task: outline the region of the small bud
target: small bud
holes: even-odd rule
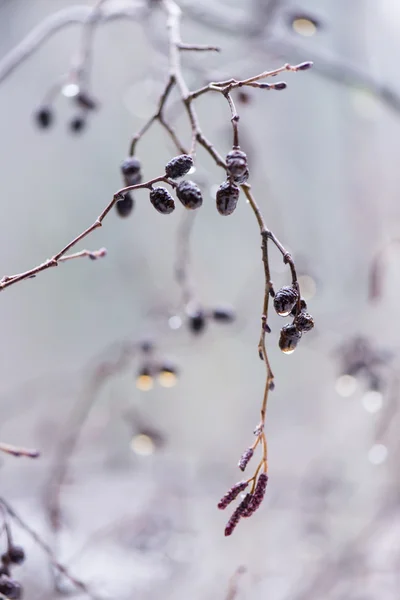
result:
[[[236,208],[239,196],[239,188],[235,184],[228,181],[224,181],[219,187],[217,191],[216,198],[216,204],[218,212],[222,215],[228,216],[233,213]]]
[[[240,469],[243,473],[247,465],[251,459],[254,453],[254,449],[250,447],[243,453],[238,463],[238,466]]]
[[[305,300],[303,299],[305,298],[301,298],[300,301],[300,311],[304,311],[307,310],[307,305]],[[294,317],[297,315],[298,312],[298,308],[297,301],[290,313],[290,315]]]
[[[309,61],[305,61],[307,62],[299,63],[301,64],[297,65],[297,70],[298,70],[302,71],[307,70],[313,67],[313,62]]]
[[[36,111],[34,116],[36,123],[38,127],[43,129],[48,128],[52,125],[54,117],[53,112],[49,106],[42,106]]]
[[[193,182],[188,180],[183,180],[177,185],[176,189],[176,193],[178,198],[186,209],[196,209],[201,206],[203,201],[201,191],[199,187]]]
[[[229,152],[227,156],[226,156],[227,174],[230,179],[237,184],[242,184],[246,182],[248,178],[249,174],[247,163],[247,157],[245,153],[240,150],[236,148]]]
[[[188,323],[190,331],[195,334],[201,333],[204,329],[206,324],[206,317],[204,311],[200,309],[190,312]]]
[[[286,286],[277,291],[273,301],[274,307],[278,315],[284,317],[288,316],[296,303],[298,298],[298,294],[296,290],[293,286]]]
[[[239,494],[248,486],[248,481],[242,481],[237,483],[231,488],[228,491],[222,498],[218,504],[218,509],[225,509],[232,501],[236,499]]]
[[[134,199],[131,193],[127,192],[121,199],[116,202],[115,207],[117,212],[120,217],[127,217],[132,211],[134,207]]]
[[[171,195],[166,188],[162,187],[156,187],[151,190],[150,195],[150,200],[155,209],[162,214],[170,214],[175,208],[175,204],[173,199]]]
[[[294,319],[294,324],[299,331],[303,332],[307,332],[311,330],[314,326],[314,321],[312,316],[308,313],[304,311],[303,311]]]
[[[141,168],[141,164],[138,158],[132,156],[125,159],[121,165],[121,170],[124,181],[126,186],[136,185],[141,183],[142,179]]]
[[[168,162],[165,169],[166,176],[172,179],[175,179],[186,175],[193,165],[193,161],[192,157],[186,154],[184,154],[175,157]]]
[[[70,121],[69,126],[70,131],[74,133],[80,133],[85,127],[86,123],[85,119],[81,116],[76,116]]]
[[[274,84],[271,84],[271,87],[275,90],[279,91],[283,90],[287,88],[287,86],[286,82],[278,82]]]
[[[158,381],[161,386],[168,388],[175,386],[177,382],[178,376],[178,370],[173,364],[165,362],[159,366]]]
[[[283,327],[280,334],[279,345],[280,349],[286,354],[290,354],[294,352],[301,337],[301,332],[297,330],[296,325],[290,324]]]
[[[216,307],[212,312],[212,318],[217,321],[219,322],[230,323],[234,321],[236,317],[234,310],[230,307],[224,307],[220,306],[222,307]]]

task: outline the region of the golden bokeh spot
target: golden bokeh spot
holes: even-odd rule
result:
[[[176,373],[166,370],[162,370],[158,375],[158,381],[160,385],[166,388],[170,388],[175,386],[177,382],[177,377]]]
[[[139,455],[143,456],[147,456],[153,454],[155,450],[155,445],[153,439],[149,436],[145,434],[138,434],[133,437],[130,444],[132,451]]]
[[[136,379],[136,386],[139,390],[144,391],[148,391],[152,389],[154,384],[153,379],[150,375],[144,374],[140,374]]]
[[[309,19],[305,17],[296,17],[292,22],[292,28],[296,33],[305,37],[312,37],[317,32],[317,28],[316,23]]]

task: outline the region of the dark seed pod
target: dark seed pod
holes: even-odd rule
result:
[[[234,321],[236,317],[234,310],[230,307],[226,307],[220,306],[222,307],[216,307],[212,312],[212,318],[217,321],[219,322],[230,323]]]
[[[22,547],[18,546],[11,546],[8,551],[8,556],[11,563],[17,564],[21,564],[24,562],[25,558],[25,553]]]
[[[307,309],[307,304],[303,297],[302,299],[301,297],[300,304],[300,311],[306,311]],[[296,302],[292,309],[290,313],[290,315],[294,317],[297,315],[298,311],[298,307],[297,302]]]
[[[6,576],[2,576],[0,579],[0,593],[7,597],[10,600],[19,600],[22,595],[22,588],[20,584],[16,581]]]
[[[49,106],[42,106],[36,111],[34,116],[36,123],[38,127],[43,129],[48,128],[52,125],[54,117],[53,112]]]
[[[86,123],[85,119],[81,116],[76,116],[70,121],[69,126],[70,131],[74,133],[80,133],[85,127]]]
[[[287,354],[291,354],[296,348],[301,337],[301,332],[297,329],[295,325],[291,324],[284,326],[281,330],[279,342],[279,346],[282,351]]]
[[[168,162],[165,168],[165,172],[167,177],[174,179],[181,177],[187,174],[193,165],[193,160],[191,156],[186,154],[184,154],[175,157]]]
[[[156,187],[151,190],[150,195],[150,200],[155,209],[162,214],[170,214],[175,208],[175,204],[173,199],[171,195],[166,188],[162,187]]]
[[[189,318],[188,323],[189,328],[192,333],[197,334],[201,333],[204,329],[206,324],[206,317],[204,312],[200,309],[189,314]]]
[[[200,189],[194,182],[187,180],[182,180],[176,188],[176,193],[178,198],[186,209],[195,209],[199,208],[202,204],[203,200],[202,195]]]
[[[232,501],[236,499],[239,494],[248,486],[248,481],[242,481],[235,484],[222,498],[218,504],[218,509],[225,509]]]
[[[304,311],[303,311],[294,319],[294,324],[299,331],[303,332],[307,332],[311,330],[314,326],[314,321],[312,316],[308,313]]]
[[[224,181],[219,187],[217,191],[216,198],[216,204],[218,212],[222,215],[227,216],[233,213],[236,208],[239,196],[239,188],[235,184],[228,181]]]
[[[296,290],[293,286],[286,286],[277,291],[273,301],[274,307],[278,315],[285,317],[289,315],[295,304],[298,298],[298,294]]]
[[[247,465],[251,459],[254,453],[254,449],[250,447],[243,453],[238,463],[238,468],[239,466],[240,470],[244,472]]]
[[[142,179],[141,168],[141,164],[139,160],[135,157],[127,157],[121,165],[121,170],[126,187],[127,186],[136,185],[140,183]]]
[[[229,152],[226,157],[227,173],[228,177],[234,182],[238,184],[241,184],[246,182],[248,178],[249,174],[247,166],[247,157],[245,153],[240,150],[236,148]]]
[[[117,212],[120,217],[125,217],[129,216],[132,211],[134,207],[134,199],[131,193],[127,192],[123,198],[117,201],[115,206]]]

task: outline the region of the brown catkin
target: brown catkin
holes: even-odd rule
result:
[[[222,498],[218,504],[218,509],[225,509],[232,501],[236,499],[239,494],[248,486],[248,481],[242,481],[235,484]]]
[[[261,473],[258,478],[256,486],[253,494],[251,499],[246,507],[246,509],[242,515],[248,517],[252,515],[260,506],[264,498],[267,484],[268,480],[268,475],[265,473]]]
[[[251,499],[251,494],[247,494],[240,504],[236,509],[229,520],[226,526],[225,531],[225,536],[230,536],[233,532],[241,518],[246,510],[249,503]]]
[[[238,467],[239,467],[241,471],[244,471],[247,465],[251,459],[254,453],[254,452],[253,448],[249,447],[242,455],[238,463]]]

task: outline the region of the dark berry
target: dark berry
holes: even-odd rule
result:
[[[314,326],[314,321],[312,316],[308,313],[304,311],[303,311],[295,318],[294,323],[298,330],[302,332],[307,332],[311,330]]]
[[[0,579],[0,593],[7,597],[10,600],[19,600],[22,595],[22,588],[20,584],[16,581],[6,576],[2,576]]]
[[[201,206],[203,201],[202,196],[200,189],[194,182],[187,180],[182,180],[176,188],[176,193],[178,198],[186,209],[196,209]]]
[[[229,152],[226,158],[227,172],[228,177],[230,177],[232,181],[238,184],[242,184],[246,182],[249,176],[249,172],[247,166],[247,157],[245,153],[240,150],[236,148]]]
[[[123,162],[121,166],[121,170],[126,187],[127,186],[136,185],[140,183],[142,179],[141,170],[141,164],[139,160],[135,157],[127,157]]]
[[[125,217],[129,216],[133,209],[134,205],[134,199],[131,193],[130,194],[129,192],[125,194],[123,198],[117,201],[115,206],[117,212],[120,217]]]
[[[216,204],[218,212],[222,215],[228,216],[233,213],[236,208],[239,196],[239,188],[235,184],[228,181],[224,181],[219,187],[217,191],[216,198]]]
[[[156,187],[151,190],[150,195],[150,200],[155,209],[162,214],[170,214],[175,208],[175,204],[173,199],[171,195],[166,188],[162,187]]]
[[[282,351],[287,354],[291,354],[296,348],[301,337],[301,332],[297,329],[295,325],[291,324],[284,326],[281,330],[279,342],[279,346]]]
[[[230,307],[218,307],[214,309],[213,308],[212,315],[213,319],[220,322],[230,323],[234,321],[236,317],[234,310]]]
[[[8,551],[8,555],[11,562],[15,564],[20,564],[24,562],[25,558],[25,553],[22,547],[20,546],[11,546]]]
[[[197,334],[203,331],[205,327],[206,323],[206,318],[204,312],[201,310],[197,310],[190,314],[188,322],[189,328],[191,332]]]
[[[36,111],[35,115],[35,119],[37,126],[44,129],[48,128],[52,125],[54,116],[52,110],[47,106],[42,106]]]
[[[296,290],[293,286],[285,286],[276,292],[273,302],[277,314],[284,317],[289,315],[296,303],[298,299],[298,294]]]
[[[175,157],[168,162],[165,168],[166,176],[170,178],[175,179],[186,175],[193,165],[193,160],[191,156],[184,154]]]
[[[75,117],[70,121],[69,126],[70,130],[74,133],[78,133],[82,131],[85,127],[86,123],[85,119],[81,116],[76,116],[78,117]]]

